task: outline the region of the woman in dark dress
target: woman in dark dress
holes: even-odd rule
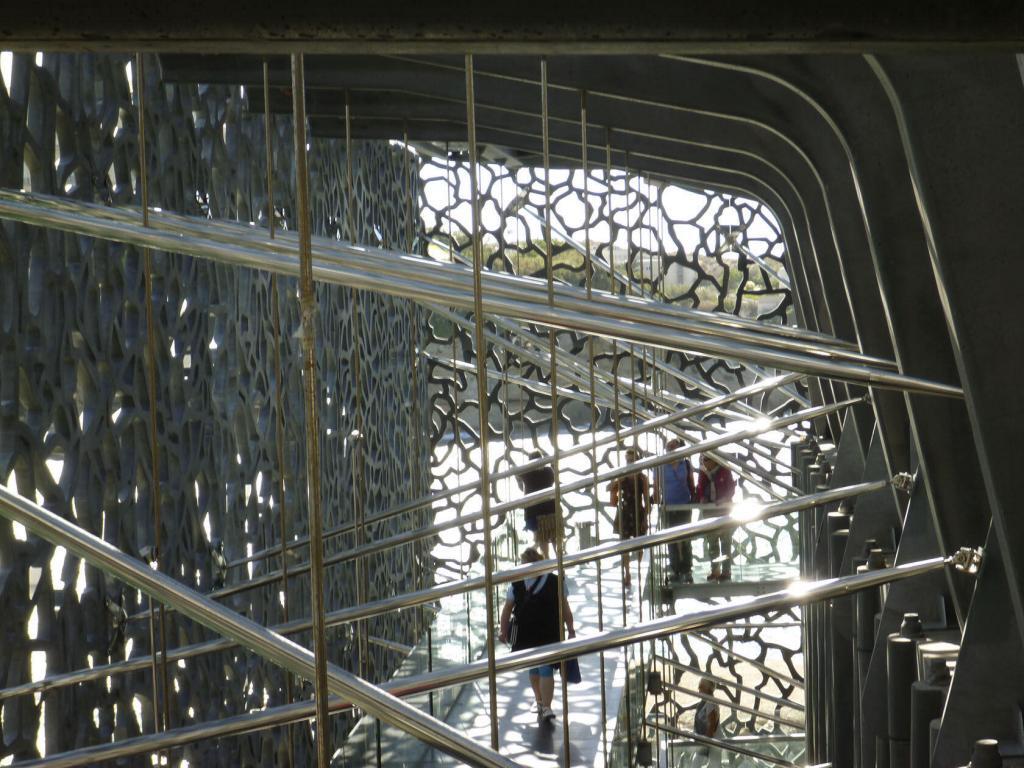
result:
[[[501,614],[499,638],[503,642],[510,643],[513,651],[536,647],[560,641],[558,597],[558,576],[554,573],[547,573],[512,583],[508,589],[506,601]],[[551,706],[554,689],[554,674],[557,664],[547,664],[529,670],[529,679],[535,697],[538,722],[555,720],[555,714]],[[568,602],[563,595],[562,614],[568,638],[575,637],[574,622]],[[537,548],[529,547],[522,552],[521,559],[522,564],[538,562],[543,559]],[[510,637],[511,620],[514,614],[516,618],[515,636]]]

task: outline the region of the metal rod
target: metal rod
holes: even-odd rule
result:
[[[731,709],[765,719],[778,724],[796,728],[803,728],[803,723],[794,722],[767,712],[735,702],[730,699],[723,699],[668,682],[663,680],[663,685],[666,689],[692,696],[699,699],[716,703]]]
[[[90,532],[26,499],[0,486],[0,516],[16,522],[52,544],[62,546],[91,565],[170,606],[207,628],[309,681],[316,677],[316,665],[313,653],[263,626],[224,607],[127,555]],[[515,763],[472,741],[458,731],[333,664],[327,663],[326,675],[329,692],[346,698],[352,704],[445,752],[474,765],[513,768]]]
[[[420,360],[419,345],[419,323],[418,304],[410,302],[408,306],[410,317],[409,349],[411,382],[410,405],[410,434],[412,438],[412,491],[415,499],[423,494],[420,462],[424,454],[422,440],[419,375]],[[407,186],[406,205],[406,251],[413,253],[415,239],[415,229],[413,217],[415,188],[411,168],[411,154],[408,143],[408,134],[403,134],[403,152],[405,176]],[[421,607],[417,614],[416,638],[418,643],[425,629],[427,648],[427,671],[433,671],[432,624]],[[425,582],[421,560],[413,549],[413,560],[416,589],[423,589]],[[421,527],[426,525],[427,516],[425,508],[421,507],[415,523]],[[434,694],[430,693],[428,699],[430,715],[435,716]],[[413,547],[422,547],[421,543]]]
[[[566,640],[565,613],[564,519],[561,502],[558,389],[558,347],[556,329],[548,326],[550,401],[550,439],[552,446],[552,466],[554,477],[555,535],[555,548],[557,567],[558,628],[560,641]],[[552,242],[550,165],[547,75],[547,57],[541,57],[541,111],[544,184],[544,235],[548,305],[553,309],[555,305],[554,278],[554,258]],[[571,762],[569,724],[568,685],[565,662],[561,662],[561,690],[563,743],[563,765],[569,766]]]
[[[720,394],[721,390],[714,387],[701,378],[686,373],[663,362],[658,362],[658,367],[687,382],[691,387],[712,395]],[[701,313],[701,310],[675,307],[671,304],[663,303],[664,309],[651,319],[657,321],[680,312],[682,321],[692,321],[691,313]],[[531,336],[523,333],[522,329],[506,321],[496,321],[496,325],[503,326],[507,328],[514,328],[515,332],[527,340],[532,340]],[[787,390],[787,394],[805,405],[809,404],[808,400],[794,391]],[[766,377],[765,373],[747,363],[747,364],[758,377]],[[454,252],[450,261],[454,260],[462,263],[466,263],[465,259]],[[891,367],[887,361],[870,358],[876,360],[881,367]],[[809,348],[805,345],[798,345],[796,349],[805,351]],[[757,335],[743,337],[756,342]],[[750,412],[755,413],[757,409],[749,408]],[[560,279],[558,285],[565,285]],[[866,357],[862,362],[867,362]],[[626,277],[621,279],[625,281]]]
[[[620,361],[617,339],[612,340],[612,416],[615,432],[621,431],[621,410],[619,405],[620,383],[618,372]],[[623,696],[626,703],[626,726],[627,756],[633,755],[633,736],[631,690],[631,684],[633,677],[629,672],[628,648],[624,654],[624,665],[627,672],[624,679]],[[614,226],[614,192],[611,171],[611,128],[606,133],[606,148],[605,185],[608,202],[609,219]],[[622,627],[628,626],[628,606],[625,585],[625,581],[629,574],[627,560],[624,555],[620,560],[620,606]],[[617,240],[617,233],[612,231],[610,239],[609,258],[609,267],[612,278],[612,289],[618,296],[619,290],[616,286],[615,252],[613,243]],[[617,517],[619,509],[615,509],[612,514]]]
[[[276,485],[280,536],[282,544],[288,541],[288,531],[286,485],[288,473],[284,447],[285,437],[283,391],[284,387],[283,368],[281,358],[281,322],[279,277],[275,272],[271,277],[271,292],[274,353],[275,425],[276,460],[278,469],[278,476]],[[263,60],[263,87],[265,108],[264,119],[266,165],[267,222],[269,238],[274,239],[276,232],[275,210],[273,200],[273,152],[271,140],[273,131],[273,120],[269,107],[269,63]],[[288,568],[286,551],[281,550],[281,576],[282,616],[285,624],[289,622]],[[294,763],[294,728],[289,724],[287,728],[287,765],[291,767]],[[291,673],[284,671],[286,704],[293,703],[293,683]]]
[[[498,750],[499,745],[495,659],[495,614],[493,580],[492,520],[490,498],[489,442],[490,438],[489,403],[486,368],[487,350],[484,332],[484,313],[482,275],[483,268],[480,235],[480,216],[477,174],[478,166],[475,119],[474,88],[474,67],[472,54],[465,54],[465,74],[471,198],[471,230],[473,257],[473,306],[475,326],[474,342],[477,370],[480,458],[481,513],[484,524],[484,549],[487,661],[490,717],[490,737],[492,749]]]
[[[159,569],[161,562],[162,494],[161,481],[161,457],[158,436],[157,395],[156,336],[153,305],[152,255],[149,248],[142,248],[145,298],[146,326],[145,364],[147,395],[149,402],[148,414],[151,473],[151,492],[150,497],[153,528],[153,556]],[[153,660],[153,701],[155,730],[166,730],[169,726],[169,710],[170,702],[166,661],[161,662],[159,670],[159,684],[156,663],[158,646],[162,659],[166,654],[166,615],[161,604],[155,608],[150,599],[149,630]],[[143,54],[137,53],[135,57],[136,90],[138,101],[138,144],[139,184],[142,212],[142,227],[148,227],[149,200],[148,177],[148,163],[145,124],[145,80]]]
[[[316,297],[313,279],[305,121],[304,74],[303,53],[291,55],[293,103],[294,145],[296,172],[296,214],[298,221],[301,271],[299,284],[303,359],[303,387],[306,417],[305,423],[307,480],[307,498],[310,538],[311,607],[315,666],[316,740],[319,768],[328,768],[331,760],[331,726],[327,705],[328,686],[327,677],[328,662],[324,618],[323,550],[320,463],[320,440],[315,331],[316,313]]]
[[[830,405],[811,408],[774,420],[760,420],[745,428],[682,448],[608,470],[601,474],[601,480],[611,480],[685,458],[698,453],[707,453],[725,445],[740,441],[765,431],[773,431],[795,423],[820,417],[863,401],[861,396]],[[466,525],[553,498],[555,489],[549,488],[529,493],[515,500],[492,505],[486,493],[481,496],[487,503],[488,515],[483,510],[458,517],[452,520],[392,535],[324,558],[324,565],[333,565],[402,545],[412,541]],[[275,571],[212,593],[211,597],[222,597],[260,587],[277,580],[280,574]],[[561,491],[565,493],[581,490],[591,484],[589,477],[562,485]],[[309,571],[310,563],[295,566],[291,573],[296,576]],[[131,619],[142,618],[146,614],[135,614]]]
[[[51,543],[61,545],[98,568],[156,596],[207,627],[237,641],[270,660],[310,679],[314,673],[313,654],[271,631],[228,610],[129,557],[106,542],[41,507],[0,487],[0,515],[19,523]],[[528,668],[648,640],[715,626],[720,622],[842,596],[937,570],[950,563],[952,558],[938,557],[894,567],[807,583],[797,582],[786,590],[752,598],[749,602],[722,606],[680,616],[670,616],[629,627],[508,654],[495,663],[500,671]],[[330,664],[329,673],[331,692],[349,699],[344,705],[358,706],[421,739],[475,765],[512,767],[516,764],[476,744],[457,731],[393,697],[409,695],[465,683],[487,675],[487,660],[396,681],[377,688]],[[284,709],[298,720],[308,718],[315,712],[309,703],[298,703],[248,716],[249,730],[261,715],[279,717]],[[161,738],[181,738],[177,731],[134,740],[137,750],[123,755],[157,750]],[[83,761],[56,763],[65,754],[34,765],[80,765]],[[117,744],[91,748],[91,760],[98,760],[97,751],[119,748]],[[185,729],[194,734],[204,725]]]
[[[805,688],[805,682],[785,675],[759,661],[740,654],[733,650],[702,633],[694,633],[692,637],[707,644],[717,650],[752,666],[768,675],[788,684],[798,688]]]
[[[649,726],[681,738],[687,738],[699,743],[719,748],[723,750],[753,758],[767,763],[785,768],[797,768],[796,764],[790,761],[761,753],[724,741],[672,726],[660,721],[656,718],[649,718],[647,722]]]
[[[594,267],[591,250],[587,121],[587,94],[585,90],[580,92],[581,134],[581,164],[583,177],[584,221],[584,247],[583,252],[586,296],[588,301],[592,299]],[[598,537],[601,518],[600,514],[596,431],[598,419],[595,390],[595,355],[593,334],[587,338],[589,380],[588,385],[590,416],[591,447],[589,451],[593,481],[591,496],[594,509],[594,533]],[[602,750],[604,761],[608,764],[606,665],[606,658],[603,652],[599,656],[600,674],[600,714]],[[595,568],[598,603],[598,631],[604,631],[604,616],[602,575],[603,569],[599,565]]]
[[[783,382],[792,382],[803,378],[803,374],[789,374],[756,383],[685,409],[653,418],[633,427],[599,438],[592,436],[590,442],[584,442],[562,451],[562,458],[587,452],[596,453],[596,448],[622,440],[639,432],[656,429],[682,420],[718,409],[732,402],[763,392],[770,391]],[[478,480],[409,501],[385,511],[367,516],[366,523],[372,523],[425,508],[430,508],[438,502],[464,492],[481,492]],[[493,474],[491,480],[496,481],[511,478],[524,471],[547,465],[551,459],[546,456],[519,464],[513,469]],[[229,567],[236,567],[280,554],[281,546],[275,546],[231,562]],[[324,531],[325,539],[350,532],[355,528],[351,523]],[[298,549],[308,544],[308,537],[299,537],[287,545],[288,550]],[[594,464],[594,473],[598,472]]]
[[[349,292],[349,305],[352,331],[352,346],[353,414],[355,425],[355,437],[352,450],[353,458],[352,464],[353,484],[351,496],[354,520],[355,543],[358,548],[366,543],[363,499],[365,495],[363,472],[364,468],[363,447],[365,443],[362,394],[361,348],[362,344],[362,316],[358,291],[353,287]],[[357,236],[354,210],[356,206],[353,172],[350,93],[345,91],[345,108],[346,228],[349,241],[355,243]],[[365,622],[359,622],[356,628],[358,651],[358,668],[361,676],[368,680],[369,660],[368,627]],[[365,560],[359,556],[355,559],[356,601],[361,604],[367,600],[368,582]]]
[[[771,702],[778,705],[794,709],[800,712],[804,712],[806,707],[788,699],[771,695],[759,690],[728,679],[722,678],[698,668],[684,664],[668,657],[660,656],[656,659],[663,664],[711,680],[721,687],[734,688],[739,691],[750,695],[756,698]],[[716,629],[721,627],[724,625],[717,625]],[[773,623],[770,628],[776,628]]]
[[[565,559],[566,567],[576,567],[608,557],[614,557],[622,553],[708,535],[777,516],[832,503],[889,487],[887,480],[879,480],[824,491],[768,505],[761,509],[745,510],[739,517],[728,515],[707,518],[631,539],[612,541],[570,554]],[[359,619],[369,618],[389,612],[425,604],[485,586],[484,577],[475,577],[427,588],[418,592],[382,599],[366,605],[339,609],[327,615],[327,626],[333,626]],[[122,662],[56,675],[38,681],[0,690],[0,700],[103,678],[118,673],[144,668],[150,662],[146,656]],[[555,564],[551,559],[534,564],[520,566],[496,572],[493,577],[494,584],[503,584],[548,572]],[[206,653],[230,649],[235,645],[227,640],[213,640],[180,648],[169,653],[168,661],[179,661]],[[290,634],[311,629],[309,618],[270,628],[281,634]],[[802,686],[799,681],[791,680],[764,666],[763,670],[791,684]],[[698,634],[697,639],[717,645]]]
[[[751,361],[774,367],[875,386],[948,397],[962,397],[962,389],[866,365],[853,364],[799,352],[767,348],[762,344],[724,339],[711,327],[699,332],[679,330],[665,335],[663,324],[628,302],[605,312],[597,301],[587,306],[581,289],[561,287],[556,311],[539,298],[535,280],[493,272],[484,277],[488,285],[484,311],[557,326],[672,349],[682,349],[712,356]],[[208,237],[216,228],[207,226],[202,237],[177,233],[182,217],[161,213],[152,220],[175,228],[176,235],[156,228],[141,232],[134,224],[98,214],[103,207],[82,203],[37,205],[42,197],[4,190],[0,192],[0,217],[206,258],[232,264],[294,274],[299,270],[294,255],[275,253],[265,243],[227,246]],[[395,256],[382,250],[333,244],[329,248],[345,262],[318,263],[314,274],[323,282],[343,284],[429,302],[442,302],[469,309],[468,286],[456,289],[449,279],[463,280],[465,273],[461,266]],[[220,226],[240,230],[244,227]]]

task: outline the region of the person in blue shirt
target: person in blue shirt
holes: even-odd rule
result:
[[[679,509],[680,505],[692,504],[695,494],[693,469],[689,458],[683,458],[674,462],[662,465],[658,470],[655,479],[655,501],[661,505],[661,515],[662,527],[672,527],[691,522],[692,518],[692,509]],[[684,583],[693,583],[692,568],[692,552],[690,540],[676,541],[668,545],[670,573],[671,577]],[[674,438],[667,443],[666,451],[675,451],[683,447],[681,440]]]

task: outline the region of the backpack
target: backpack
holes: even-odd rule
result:
[[[514,605],[509,627],[509,644],[512,650],[536,646],[546,624],[551,624],[550,609],[543,595],[547,582],[554,577],[550,574],[539,576],[537,582],[527,589],[524,581],[513,582]]]

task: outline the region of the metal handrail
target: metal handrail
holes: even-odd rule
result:
[[[778,486],[787,491],[799,493],[798,489],[756,463],[752,465],[745,464],[736,457],[715,455],[716,460],[729,467],[760,489],[773,495],[772,486]],[[687,398],[680,396],[667,397],[663,394],[654,394],[648,385],[630,381],[629,387],[636,390],[636,394],[625,398],[626,404],[632,406],[637,418],[648,415],[649,411],[641,404],[646,401],[670,409],[681,403],[687,402]],[[544,394],[550,394],[550,386],[536,381],[515,376],[489,367],[486,375],[498,382],[510,383]],[[686,429],[703,433],[726,433],[725,427],[694,419],[687,419],[688,426],[667,425],[670,431],[689,440],[693,436],[686,434]],[[753,437],[747,448],[755,459],[759,458],[774,465],[782,465],[784,469],[792,469],[774,455],[771,448],[761,444],[763,438]],[[469,373],[475,371],[475,364],[439,355],[430,355],[440,366]],[[574,391],[560,386],[557,391],[559,396],[584,402],[588,402],[588,395],[583,391]],[[611,395],[606,395],[598,400],[603,407],[613,407]]]
[[[841,343],[837,338],[824,342],[807,333],[795,339],[789,329],[782,331],[778,325],[758,321],[736,322],[737,318],[690,308],[670,305],[636,296],[627,297],[612,292],[596,290],[587,302],[590,309],[596,312],[620,310],[624,307],[679,330],[699,331],[738,341],[744,340],[833,360],[894,370],[898,367],[894,361],[866,355]],[[201,237],[214,242],[263,250],[269,254],[293,255],[297,235],[287,231],[279,233],[276,242],[266,240],[262,229],[233,222],[211,220],[155,209],[151,214],[152,226],[158,230]],[[319,237],[314,240],[316,258],[343,263],[354,255],[361,260],[403,262],[403,271],[408,268],[408,253]],[[11,194],[53,210],[72,213],[92,209],[92,215],[105,222],[133,225],[139,214],[134,207],[111,207],[9,190]],[[537,278],[514,276],[507,273],[485,271],[482,276],[489,295],[505,295],[525,289],[539,294],[547,290],[545,281]],[[413,258],[420,263],[434,263],[444,268],[431,274],[450,285],[470,284],[471,268],[452,270],[453,263],[427,262],[418,256]],[[573,303],[580,301],[582,292],[574,286],[560,285],[555,289],[559,299]],[[503,279],[525,280],[525,286],[515,287]]]
[[[645,719],[648,726],[679,737],[689,739],[698,743],[716,747],[720,749],[749,757],[784,768],[797,768],[796,764],[788,760],[757,752],[738,745],[672,726],[655,718],[650,718]]]
[[[772,431],[792,424],[826,415],[865,401],[866,397],[847,399],[831,405],[807,409],[773,420],[759,420],[746,428],[673,451],[607,470],[598,475],[597,482],[608,481],[679,460],[698,453],[704,453],[766,431]],[[417,541],[483,519],[483,512],[475,512],[442,522],[404,532],[353,547],[324,558],[324,566],[334,565]],[[556,490],[552,487],[533,492],[514,500],[493,505],[490,510],[491,516],[497,516],[553,498]],[[282,575],[279,569],[243,582],[208,593],[209,597],[226,597],[279,581]],[[561,484],[560,489],[563,494],[591,487],[596,478],[587,477],[580,480]],[[289,578],[309,572],[310,565],[307,561],[288,568]],[[140,611],[129,618],[135,620],[145,618],[149,613]]]
[[[610,308],[605,301],[587,302],[581,289],[566,287],[558,291],[559,301],[556,307],[548,307],[540,281],[490,272],[488,276],[484,310],[488,312],[654,346],[734,359],[880,387],[957,398],[963,397],[962,388],[905,375],[866,364],[849,363],[799,351],[770,348],[759,341],[734,341],[709,322],[686,329],[674,327],[657,315],[666,311],[663,305],[650,301],[651,311],[641,310],[645,302],[635,299],[620,301],[608,298],[618,305]],[[203,222],[197,236],[182,235],[190,218],[159,212],[150,217],[154,229],[146,229],[103,206],[44,197],[0,189],[0,217],[106,239],[212,259],[224,263],[295,275],[299,264],[292,254],[282,253],[288,244],[271,245],[269,241],[239,246],[236,239],[230,246],[212,239],[215,230]],[[319,252],[315,272],[316,280],[434,303],[440,302],[470,310],[472,303],[467,281],[470,272],[458,265],[437,263],[371,248],[335,245],[331,246],[333,263],[325,263]],[[247,230],[240,225],[220,225],[219,229],[238,227],[239,234]]]
[[[566,567],[574,567],[608,557],[686,539],[696,538],[754,522],[816,506],[829,504],[887,487],[887,481],[872,481],[820,492],[766,506],[756,515],[744,515],[742,519],[726,515],[689,523],[626,540],[610,542],[564,556]],[[348,607],[329,612],[325,618],[325,626],[331,627],[357,620],[370,618],[393,611],[429,604],[446,597],[468,592],[483,587],[483,577],[471,577],[388,598],[377,600],[361,606]],[[98,679],[143,668],[150,663],[148,655],[132,659],[56,675],[37,681],[0,690],[0,701],[15,696],[45,691]],[[193,644],[168,652],[168,661],[179,661],[212,652],[230,649],[236,645],[229,640],[219,639]],[[554,567],[554,560],[545,560],[534,564],[518,566],[494,573],[494,584],[503,584],[547,572]],[[279,634],[290,634],[308,630],[311,625],[309,618],[294,620],[271,628]]]
[[[565,449],[561,452],[562,458],[591,451],[597,448],[710,411],[737,400],[772,389],[782,383],[799,380],[804,374],[789,374],[759,382],[681,410],[655,417],[635,426]],[[468,483],[405,502],[383,512],[366,516],[363,523],[370,524],[418,510],[459,494],[467,492],[480,492],[479,480]],[[544,456],[517,465],[512,469],[492,474],[491,481],[497,481],[512,478],[524,472],[550,464],[551,456]],[[234,567],[280,554],[282,549],[279,545],[230,562],[228,567]],[[354,523],[347,523],[323,532],[325,540],[354,530]],[[285,550],[292,550],[308,545],[308,535],[287,542]]]
[[[315,675],[315,660],[312,652],[257,623],[232,611],[125,554],[104,540],[32,502],[0,487],[0,515],[17,522],[40,537],[77,555],[93,566],[177,609],[185,615],[293,673],[311,681]],[[364,711],[441,750],[474,765],[512,768],[516,763],[473,741],[455,729],[334,664],[328,664],[327,683],[330,693],[346,697]]]
[[[805,688],[805,682],[788,676],[776,670],[772,669],[762,662],[756,659],[752,659],[737,652],[718,642],[703,632],[694,632],[693,637],[718,651],[750,665],[762,672],[797,688]]]
[[[805,707],[798,703],[760,691],[756,689],[731,680],[725,679],[695,667],[690,666],[664,656],[656,655],[653,660],[658,663],[664,664],[708,679],[725,688],[734,688],[739,691],[750,695],[782,706],[795,709],[801,712],[805,711]]]
[[[724,621],[848,595],[866,589],[932,572],[954,562],[954,557],[937,557],[898,566],[807,583],[797,582],[786,590],[755,597],[747,603],[736,603],[678,616],[670,616],[540,647],[510,653],[496,660],[497,672],[537,667],[588,654],[611,650],[629,644],[664,638],[679,633],[714,627]],[[39,767],[76,766],[88,761],[98,761],[148,752],[205,738],[242,733],[308,719],[315,714],[312,702],[301,702],[214,722],[137,738],[118,743],[87,748],[25,764]],[[467,683],[487,675],[487,661],[483,660],[448,669],[440,670],[389,682],[377,689],[382,695],[408,696]],[[328,706],[332,713],[362,705],[357,702],[332,698]],[[9,516],[9,510],[0,502],[0,515]],[[0,487],[0,501],[11,495]]]
[[[778,715],[760,710],[729,699],[723,699],[675,684],[664,680],[661,684],[669,690],[691,696],[698,699],[715,703],[724,707],[765,719],[777,724],[795,728],[803,728],[805,724],[785,719]]]

